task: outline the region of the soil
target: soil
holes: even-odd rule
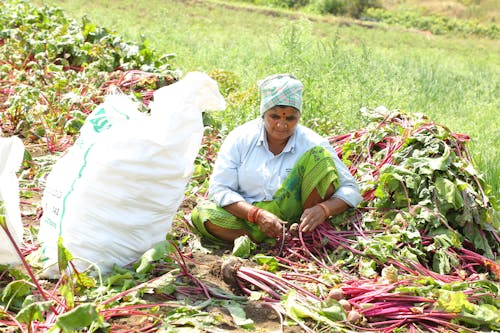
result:
[[[190,265],[191,272],[197,276],[207,285],[217,287],[229,293],[237,295],[244,295],[240,290],[223,276],[222,267],[223,262],[221,253],[208,254],[199,252],[193,252],[193,265]],[[282,326],[280,316],[271,308],[259,302],[253,301],[249,301],[244,307],[245,312],[247,317],[253,320],[255,328],[252,332],[280,332],[293,333],[304,332],[297,326]],[[219,314],[221,317],[221,323],[216,330],[211,330],[206,332],[249,332],[249,330],[241,328],[235,325],[228,311],[222,307],[211,307],[210,312]],[[249,265],[251,263],[242,263]]]

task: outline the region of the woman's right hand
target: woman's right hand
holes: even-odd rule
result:
[[[256,222],[263,232],[269,237],[274,238],[278,238],[282,236],[283,232],[283,228],[285,228],[286,222],[282,220],[272,213],[268,211],[262,209],[262,210],[258,216]]]

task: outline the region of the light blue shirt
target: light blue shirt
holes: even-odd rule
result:
[[[360,193],[359,186],[327,140],[308,128],[299,124],[290,138],[282,152],[276,156],[269,150],[263,120],[259,118],[248,122],[236,128],[227,136],[220,149],[209,184],[209,198],[217,204],[222,207],[241,201],[254,202],[272,200],[274,194],[284,181],[298,160],[306,151],[315,146],[322,146],[328,149],[331,153],[340,178],[340,185],[333,196],[342,200],[352,207],[356,207],[362,200]]]

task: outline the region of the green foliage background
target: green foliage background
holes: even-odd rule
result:
[[[363,126],[364,122],[359,113],[359,108],[384,105],[390,109],[398,108],[409,112],[422,113],[453,131],[469,134],[472,138],[471,150],[480,170],[484,172],[495,193],[499,190],[500,134],[497,126],[500,102],[500,47],[498,39],[453,35],[431,35],[412,30],[330,16],[309,15],[288,10],[270,9],[232,2],[208,1],[189,2],[173,1],[74,1],[42,1],[60,6],[72,17],[80,19],[85,15],[97,24],[116,31],[126,39],[138,41],[144,38],[161,53],[172,53],[177,56],[171,60],[172,67],[184,71],[201,70],[216,76],[223,89],[229,105],[226,111],[213,115],[229,129],[257,115],[258,99],[255,82],[270,73],[291,72],[303,80],[306,86],[303,122],[326,135],[334,134]]]

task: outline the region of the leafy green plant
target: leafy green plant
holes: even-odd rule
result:
[[[149,42],[144,39],[138,44],[124,42],[117,33],[96,26],[84,17],[81,24],[65,16],[61,9],[47,6],[39,8],[24,0],[15,0],[2,3],[0,7],[0,52],[2,60],[0,88],[4,93],[3,105],[0,109],[0,126],[3,132],[22,136],[36,142],[45,142],[50,152],[65,150],[73,141],[72,137],[77,133],[82,121],[83,115],[88,114],[107,92],[109,86],[118,72],[124,73],[136,69],[154,76],[154,89],[172,82],[177,75],[171,68],[169,62],[173,55],[160,55],[149,46]],[[128,80],[117,82],[125,90],[131,89],[139,90],[139,81]],[[152,90],[151,86],[143,86],[141,91]],[[142,99],[146,96],[138,95]]]

